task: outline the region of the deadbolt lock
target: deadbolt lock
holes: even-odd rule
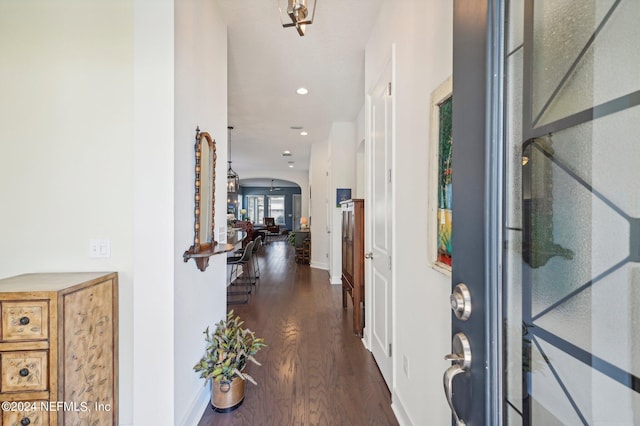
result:
[[[454,289],[450,297],[450,301],[451,307],[453,311],[457,318],[463,321],[467,320],[470,316],[472,311],[471,303],[471,299],[470,292],[467,286],[463,283],[458,283]]]

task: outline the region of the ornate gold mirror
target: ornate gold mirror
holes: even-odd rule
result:
[[[198,267],[202,272],[207,268],[210,256],[214,254],[217,243],[213,238],[215,225],[215,186],[216,150],[215,142],[207,132],[200,132],[199,126],[196,130],[195,147],[195,179],[194,238],[193,245],[184,253],[183,258],[186,263],[192,257],[195,261]]]

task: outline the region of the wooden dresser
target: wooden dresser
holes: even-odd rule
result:
[[[2,406],[1,425],[93,425],[107,426],[118,425],[118,278],[115,272],[26,274],[0,280],[0,399]]]
[[[364,200],[360,199],[353,199],[341,203],[342,211],[342,229],[341,233],[342,241],[342,298],[343,308],[347,309],[347,294],[351,297],[353,305],[353,329],[355,334],[362,336],[364,325]]]

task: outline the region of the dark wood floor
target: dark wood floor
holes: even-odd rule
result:
[[[199,425],[279,425],[398,425],[390,407],[390,394],[372,356],[352,332],[351,306],[346,312],[341,308],[341,287],[329,284],[327,272],[294,263],[294,249],[285,242],[274,242],[264,247],[260,255],[261,277],[249,304],[230,306],[258,336],[264,337],[269,346],[256,355],[262,366],[248,365],[247,370],[258,382],[257,387],[247,382],[245,402],[238,409],[230,413],[215,413],[209,406],[205,411]]]

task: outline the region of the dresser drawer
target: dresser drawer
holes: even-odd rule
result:
[[[49,425],[49,413],[41,410],[47,408],[47,401],[19,401],[17,402],[11,402],[7,410],[3,410],[2,415],[2,426],[21,426],[25,425],[34,426],[45,426]]]
[[[0,386],[0,392],[31,391],[40,391],[48,389],[48,351],[17,351],[15,352],[5,352],[0,354],[0,367],[2,372]]]
[[[48,301],[5,301],[1,303],[2,317],[2,341],[42,340],[48,338]]]

